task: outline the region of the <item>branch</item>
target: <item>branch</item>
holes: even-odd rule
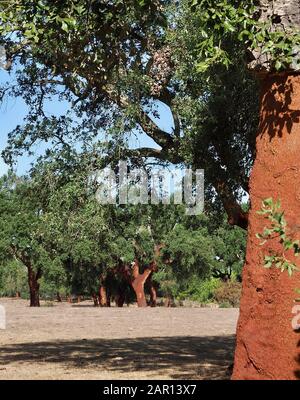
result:
[[[172,93],[168,88],[164,87],[160,94],[152,97],[157,100],[162,102],[168,106],[171,112],[174,122],[174,135],[178,137],[180,137],[180,120],[178,115],[173,109],[173,101],[175,97],[175,93]]]
[[[126,157],[131,158],[138,158],[143,157],[147,158],[151,157],[153,158],[157,158],[164,161],[167,161],[166,155],[162,150],[151,148],[145,147],[141,147],[143,148],[133,149],[125,149],[123,153]]]
[[[146,134],[154,140],[157,144],[163,148],[170,148],[174,147],[174,142],[172,136],[165,132],[160,129],[159,128],[152,120],[145,111],[141,110],[140,111],[140,115],[138,119],[138,123]]]
[[[237,201],[234,195],[229,187],[226,182],[218,178],[214,178],[214,182],[213,184],[221,200],[228,217],[228,223],[231,225],[235,225],[240,227],[243,229],[247,230],[248,224],[248,212],[243,211],[242,207]]]

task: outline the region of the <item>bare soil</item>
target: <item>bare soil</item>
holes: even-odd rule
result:
[[[14,380],[49,379],[197,379],[229,379],[235,341],[235,332],[238,315],[238,309],[178,308],[165,308],[161,307],[141,309],[135,307],[113,308],[94,308],[90,302],[84,302],[79,304],[55,303],[51,306],[43,301],[41,308],[30,308],[27,301],[15,299],[0,299],[0,304],[6,308],[7,330],[0,330],[0,379]]]

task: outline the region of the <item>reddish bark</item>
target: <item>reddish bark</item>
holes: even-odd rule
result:
[[[99,303],[101,307],[107,307],[108,305],[107,294],[105,286],[104,287],[102,283],[99,289]]]
[[[139,263],[137,259],[133,262],[132,267],[131,274],[129,278],[130,283],[136,295],[138,307],[147,307],[147,304],[144,287],[147,280],[151,276],[153,272],[157,271],[157,263],[154,259],[144,270],[143,273],[140,273]],[[155,258],[159,257],[161,249],[162,249],[163,245],[161,244],[155,246]],[[152,289],[152,294],[149,295],[153,297],[153,305],[156,300],[156,292]],[[128,267],[124,270],[128,271]]]
[[[40,268],[36,273],[31,266],[32,265],[27,265],[28,275],[28,280],[30,295],[30,307],[38,307],[40,306],[39,293],[39,289],[40,285],[39,284],[39,280],[41,276],[41,272]]]
[[[271,250],[282,253],[282,247],[277,240],[268,240],[264,246],[259,246],[259,240],[255,237],[256,233],[261,232],[268,223],[263,217],[257,214],[263,199],[271,197],[275,200],[280,199],[291,234],[294,240],[300,237],[300,191],[299,187],[300,169],[300,75],[295,75],[269,76],[263,81],[259,133],[257,137],[257,155],[250,181],[251,209],[249,215],[249,224],[246,260],[243,272],[243,287],[237,333],[237,342],[233,375],[233,379],[294,379],[299,376],[299,334],[293,330],[291,322],[293,317],[292,310],[296,296],[295,289],[299,287],[299,275],[297,271],[291,279],[286,272],[281,272],[275,268],[267,269],[263,268],[263,258]],[[299,264],[299,260],[289,253],[288,258]]]
[[[144,270],[145,271],[141,274],[140,275],[139,268],[139,264],[137,260],[135,260],[132,267],[132,278],[131,285],[135,292],[137,300],[137,303],[138,307],[147,307],[147,303],[145,295],[144,286],[144,285],[147,279],[153,271],[150,267]]]
[[[21,294],[18,290],[16,293],[16,298],[20,298],[21,296]]]
[[[138,307],[146,307],[147,303],[145,293],[145,284],[151,274],[157,270],[157,265],[156,261],[152,261],[144,270],[141,274],[138,260],[135,260],[131,266],[120,261],[116,267],[110,271],[109,275],[100,275],[99,302],[101,306],[106,306],[110,307],[110,297],[111,297],[108,284],[110,278],[114,279],[115,275],[120,277],[130,285],[131,285],[136,295]],[[124,290],[120,284],[117,296],[115,296],[116,305],[123,308],[126,298]],[[150,305],[154,307],[156,304],[156,291],[150,279],[149,283],[150,299]],[[155,257],[159,256],[160,251],[163,246],[159,245],[155,247]]]

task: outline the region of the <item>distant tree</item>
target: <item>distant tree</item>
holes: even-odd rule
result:
[[[39,298],[39,281],[46,269],[50,269],[59,263],[59,258],[49,241],[45,240],[45,233],[47,229],[43,223],[41,217],[43,210],[38,201],[38,197],[32,192],[30,182],[25,179],[19,179],[12,175],[1,177],[0,184],[0,196],[1,230],[0,239],[1,257],[3,261],[15,259],[22,263],[27,268],[30,297],[30,306],[34,307],[40,305]]]
[[[214,233],[212,237],[216,260],[214,268],[212,270],[212,275],[217,278],[219,278],[224,281],[228,281],[233,277],[236,279],[241,280],[241,276],[245,258],[246,242],[246,235],[239,227],[229,227],[224,224],[224,226],[219,227]]]
[[[236,42],[228,40],[228,50],[235,60],[228,71],[222,65],[212,72],[213,79],[207,79],[194,67],[197,60],[197,46],[202,36],[198,15],[191,12],[189,2],[149,1],[122,1],[103,3],[100,8],[98,2],[44,1],[37,5],[25,0],[17,3],[17,8],[9,7],[5,1],[0,3],[1,39],[7,51],[8,68],[16,77],[16,83],[3,85],[1,92],[3,96],[23,97],[30,110],[23,123],[12,131],[4,154],[7,162],[25,151],[32,151],[32,147],[39,139],[46,143],[49,153],[56,153],[60,147],[66,152],[80,147],[88,152],[97,169],[118,158],[128,158],[140,162],[150,157],[160,163],[186,164],[195,168],[205,168],[207,198],[217,196],[227,213],[230,223],[247,228],[247,213],[241,208],[240,201],[243,191],[248,191],[248,179],[255,149],[253,133],[256,129],[258,97],[255,81],[247,74],[245,65],[242,61],[243,47]],[[56,98],[69,104],[68,111],[61,117],[50,116],[45,113],[45,104],[49,98]],[[156,143],[152,147],[139,146],[133,150],[128,144],[133,133],[138,134],[144,133]],[[157,108],[159,104],[170,110],[173,118],[173,127],[162,129],[158,119],[160,115]],[[229,96],[233,101],[228,103]]]
[[[0,296],[11,296],[16,297],[27,296],[28,294],[27,274],[27,270],[25,266],[20,262],[16,260],[7,260],[1,262],[0,267]]]

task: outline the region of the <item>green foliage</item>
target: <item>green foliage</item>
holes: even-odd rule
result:
[[[97,1],[45,1],[36,3],[22,0],[13,7],[4,2],[0,2],[2,24],[0,38],[6,49],[11,76],[15,78],[15,83],[1,84],[0,99],[22,97],[29,110],[22,123],[10,133],[7,146],[3,154],[7,162],[12,163],[24,152],[33,153],[35,144],[42,142],[46,150],[44,156],[72,174],[76,158],[96,169],[111,163],[115,166],[118,159],[130,158],[133,164],[143,165],[151,161],[147,157],[154,157],[158,163],[183,163],[194,168],[206,168],[206,197],[216,209],[220,210],[222,205],[235,203],[238,210],[243,191],[248,191],[248,176],[253,162],[258,100],[256,82],[246,72],[243,45],[233,37],[229,40],[231,28],[227,28],[226,35],[220,34],[226,43],[224,50],[231,60],[228,70],[222,65],[214,63],[207,74],[199,73],[195,64],[202,61],[198,46],[203,40],[203,31],[208,21],[198,13],[193,13],[187,0],[181,2],[159,1],[112,1],[99,5]],[[160,102],[169,108],[173,116],[174,129],[163,129],[159,119]],[[48,100],[63,101],[67,111],[60,117],[45,112]],[[146,133],[158,146],[132,148],[132,140]],[[232,19],[236,18],[227,1],[217,7]],[[208,34],[218,32],[213,25]]]
[[[49,144],[45,163],[40,172],[38,164],[33,173],[35,182],[31,191],[38,195],[38,203],[30,217],[36,220],[28,222],[38,240],[40,259],[34,261],[36,267],[40,266],[45,274],[52,271],[49,279],[55,282],[61,268],[65,268],[68,282],[76,290],[92,291],[99,275],[114,267],[119,259],[129,263],[137,256],[145,267],[153,258],[154,244],[165,243],[164,256],[170,261],[160,282],[174,292],[179,281],[195,274],[207,277],[215,267],[236,270],[240,268],[242,257],[230,256],[228,252],[230,244],[226,239],[226,229],[212,238],[209,227],[194,221],[187,224],[178,212],[166,207],[163,212],[145,207],[100,207],[89,192],[85,179],[92,170],[110,161],[115,165],[117,159],[127,154],[127,140],[134,127],[143,130],[163,148],[163,156],[166,160],[185,163],[197,167],[205,167],[210,198],[215,196],[213,187],[223,188],[226,181],[229,190],[222,192],[222,202],[241,195],[241,187],[247,190],[248,173],[252,162],[255,122],[253,109],[256,105],[256,94],[254,84],[239,64],[241,53],[240,47],[230,43],[228,53],[235,54],[235,65],[227,72],[225,68],[213,72],[210,80],[194,72],[194,45],[198,40],[206,23],[193,16],[186,2],[179,5],[173,14],[164,8],[166,1],[152,1],[108,2],[99,6],[98,2],[73,1],[59,2],[42,1],[37,4],[21,0],[15,8],[2,5],[1,39],[8,49],[8,56],[13,58],[17,81],[13,88],[3,88],[3,93],[23,97],[30,111],[23,126],[19,126],[11,133],[5,154],[8,161],[24,151],[31,151],[32,145],[41,139]],[[156,100],[164,101],[172,110],[175,125],[174,134],[170,135],[154,128],[147,118],[151,113],[155,115]],[[47,117],[43,111],[45,101],[55,96],[70,103],[70,110],[62,117]],[[154,65],[154,75],[149,73],[158,55],[167,54],[163,61],[169,65],[168,51],[172,53],[170,72],[163,82],[159,82],[159,91],[154,91],[160,65]],[[227,3],[223,3],[224,11],[231,18],[236,18]],[[98,139],[106,129],[105,142]],[[226,29],[226,38],[233,29],[228,25]],[[229,97],[234,99],[232,109],[228,104]],[[164,53],[166,45],[172,48]],[[140,156],[135,162],[141,163]],[[218,200],[213,203],[218,208]]]
[[[205,72],[213,64],[220,63],[228,67],[232,60],[226,48],[228,40],[240,41],[244,46],[259,51],[267,56],[271,64],[271,69],[277,71],[288,68],[294,62],[295,50],[298,46],[300,37],[299,27],[294,27],[294,32],[289,29],[281,30],[275,29],[271,21],[265,22],[261,22],[255,18],[255,13],[259,13],[259,9],[255,4],[255,0],[241,0],[237,1],[225,0],[192,0],[191,6],[198,16],[201,29],[202,40],[198,45],[199,55],[198,68],[201,72]]]
[[[238,307],[240,302],[241,292],[241,283],[238,282],[233,280],[234,281],[222,282],[220,285],[214,292],[214,299],[220,306],[221,307],[227,304],[231,306],[232,307]]]
[[[40,283],[40,292],[41,298],[55,299],[58,293],[62,296],[66,296],[70,292],[70,288],[68,284],[66,271],[61,260],[57,259],[51,266],[51,268],[45,269],[42,277]]]
[[[248,41],[255,25],[252,15],[254,10],[252,1],[238,1],[222,0],[218,1],[204,0],[195,0],[190,2],[193,10],[196,13],[199,20],[199,24],[202,40],[198,43],[197,48],[199,56],[197,67],[200,72],[205,72],[211,66],[215,64],[220,63],[228,67],[232,60],[224,45],[225,42],[232,39],[234,35],[244,40]]]
[[[226,223],[214,231],[213,237],[216,261],[215,266],[212,272],[214,276],[223,279],[227,279],[240,277],[244,263],[244,258],[246,250],[246,235],[244,231],[237,227],[229,227]]]
[[[129,265],[137,257],[142,269],[156,259],[159,269],[152,275],[162,295],[175,297],[186,291],[186,295],[195,298],[209,299],[212,290],[202,285],[203,278],[213,286],[218,280],[209,280],[216,269],[225,273],[230,270],[235,275],[239,274],[243,258],[245,234],[242,230],[228,227],[223,217],[219,222],[212,215],[187,216],[183,205],[143,205],[105,206],[98,203],[95,196],[95,189],[89,182],[84,168],[69,176],[61,177],[49,172],[49,164],[41,164],[36,166],[31,178],[19,179],[13,176],[3,177],[0,192],[3,228],[0,237],[4,266],[16,257],[21,268],[31,268],[39,275],[41,296],[45,298],[55,298],[57,291],[63,295],[68,293],[90,295],[99,291],[100,277],[109,275],[116,267],[120,261]],[[113,293],[119,285],[129,286],[121,275],[110,280],[110,289]],[[155,245],[162,245],[160,257],[155,253]],[[3,289],[10,284],[2,283]]]
[[[281,272],[287,271],[290,276],[292,275],[294,271],[299,269],[294,262],[291,262],[285,255],[286,251],[292,250],[295,256],[298,257],[300,252],[299,240],[294,240],[288,235],[287,228],[287,223],[284,215],[284,211],[281,211],[281,204],[280,200],[274,201],[271,197],[262,201],[262,208],[257,213],[263,216],[271,223],[269,227],[266,227],[262,233],[256,233],[256,238],[263,240],[260,244],[262,246],[270,240],[277,239],[282,247],[282,254],[277,253],[275,254],[265,255],[264,259],[265,265],[264,263],[265,268],[270,268],[274,266],[282,271]]]
[[[42,271],[47,268],[51,268],[52,264],[57,262],[55,250],[51,245],[50,241],[46,239],[47,228],[42,221],[42,216],[43,210],[38,198],[32,190],[31,184],[25,179],[20,179],[12,175],[8,175],[0,178],[0,208],[1,212],[0,231],[0,248],[2,260],[15,258],[28,268],[32,268],[35,272]]]
[[[177,297],[180,292],[180,284],[174,275],[171,269],[163,265],[162,265],[156,273],[154,274],[152,279],[155,284],[159,287],[159,293],[164,297],[173,298]]]
[[[19,262],[15,260],[10,260],[0,265],[0,297],[9,296],[14,297],[18,291],[22,297],[28,297],[27,278],[27,272],[25,267]]]
[[[211,278],[203,280],[198,276],[191,276],[188,283],[186,283],[186,287],[177,292],[177,297],[181,300],[188,299],[202,303],[214,302],[214,295],[215,291],[219,288],[221,284],[220,280],[215,278]]]
[[[182,279],[191,274],[198,273],[204,276],[208,274],[213,263],[214,257],[213,246],[211,238],[209,237],[205,228],[192,231],[181,224],[177,224],[169,234],[166,239],[167,246],[163,250],[163,258],[171,263],[173,273]]]

